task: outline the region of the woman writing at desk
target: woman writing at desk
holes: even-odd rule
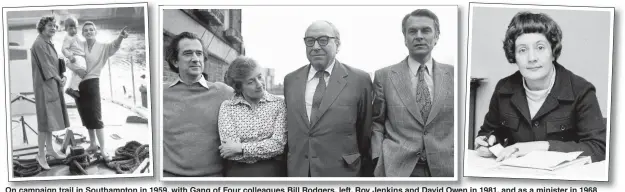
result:
[[[522,156],[532,151],[554,151],[565,152],[582,151],[582,156],[590,156],[593,162],[605,160],[606,128],[595,93],[595,87],[583,78],[574,74],[556,61],[562,50],[562,32],[557,23],[545,14],[535,14],[527,12],[520,12],[511,20],[506,33],[503,48],[509,63],[516,64],[519,70],[513,74],[500,80],[496,86],[490,102],[489,109],[475,143],[477,154],[483,157],[493,157],[488,148],[499,142],[505,147],[497,156],[497,161]]]

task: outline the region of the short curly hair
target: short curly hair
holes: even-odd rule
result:
[[[243,56],[239,56],[234,60],[233,60],[225,74],[224,79],[225,83],[234,89],[234,93],[239,96],[242,95],[242,84],[254,69],[258,66],[257,62],[253,59],[249,57]]]
[[[552,53],[555,63],[560,55],[562,48],[562,31],[558,24],[551,18],[547,15],[543,13],[519,12],[512,19],[506,31],[503,48],[507,59],[509,63],[516,63],[515,54],[515,42],[518,37],[524,34],[531,33],[539,33],[544,35],[551,45]]]
[[[56,26],[56,20],[54,16],[43,16],[39,21],[36,26],[38,33],[42,33],[45,29],[46,25],[51,22],[55,24]]]
[[[176,73],[179,73],[179,69],[173,64],[178,60],[179,48],[179,44],[182,39],[186,39],[197,40],[199,41],[203,49],[204,49],[204,45],[202,41],[196,34],[189,32],[182,32],[174,37],[164,51],[165,51],[165,59],[167,62],[171,70]],[[203,62],[207,62],[208,58],[207,54],[203,50],[204,54]]]

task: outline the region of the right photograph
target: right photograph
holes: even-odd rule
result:
[[[469,21],[467,82],[465,134],[464,177],[486,177],[602,181],[608,180],[613,40],[614,7],[577,7],[470,3]]]

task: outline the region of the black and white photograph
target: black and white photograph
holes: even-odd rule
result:
[[[161,119],[161,181],[241,180],[252,181],[290,180],[309,181],[355,180],[428,181],[454,181],[458,179],[457,79],[458,69],[458,6],[164,6],[159,7],[159,57],[162,79],[159,115]]]
[[[465,139],[464,177],[488,177],[565,180],[608,181],[612,71],[614,8],[606,7],[577,7],[533,5],[492,4],[470,3],[469,22],[467,83]]]
[[[4,42],[7,121],[7,136],[9,167],[8,176],[10,181],[82,179],[153,176],[151,112],[150,101],[150,76],[148,40],[147,3],[120,4],[22,7],[3,7]]]

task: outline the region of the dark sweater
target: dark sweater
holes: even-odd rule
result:
[[[171,87],[164,85],[163,96],[163,170],[177,175],[186,176],[212,176],[222,174],[222,159],[218,148],[220,144],[217,123],[219,107],[222,102],[233,96],[233,89],[221,82],[213,83],[208,82],[209,90],[197,83],[191,85],[187,85],[183,83],[179,83]]]

